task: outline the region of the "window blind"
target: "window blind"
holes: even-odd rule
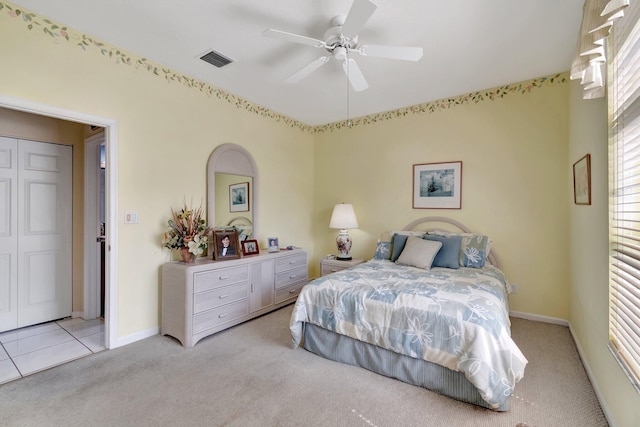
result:
[[[610,158],[609,172],[610,182],[610,222],[609,319],[609,346],[616,358],[632,381],[636,389],[640,391],[640,1],[634,0],[625,11],[624,16],[613,29],[611,44],[613,59],[609,66]]]
[[[572,63],[570,77],[572,79],[579,79],[584,87],[583,98],[588,99],[601,98],[605,96],[603,73],[602,67],[607,63],[604,46],[611,29],[617,20],[624,16],[624,10],[629,4],[631,0],[586,0],[583,9],[583,16],[578,41],[578,49]]]

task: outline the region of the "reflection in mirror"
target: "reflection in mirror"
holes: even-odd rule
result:
[[[240,238],[256,238],[257,233],[258,203],[257,205],[258,174],[256,165],[250,153],[241,146],[234,144],[223,144],[215,149],[208,160],[207,171],[207,223],[216,227],[234,226],[239,229]],[[237,197],[232,204],[230,190],[236,190],[232,193]]]
[[[253,236],[253,208],[251,200],[253,189],[253,178],[249,176],[217,173],[215,175],[216,194],[215,207],[216,228],[229,226],[233,226],[238,229],[240,242]]]

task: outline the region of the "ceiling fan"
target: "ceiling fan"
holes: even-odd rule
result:
[[[325,32],[323,40],[318,39],[274,29],[267,29],[262,32],[264,36],[325,49],[330,55],[321,56],[292,74],[285,81],[289,83],[296,83],[330,61],[332,57],[342,62],[343,69],[354,91],[359,92],[368,88],[368,84],[363,74],[354,59],[348,55],[353,52],[365,56],[413,61],[417,61],[423,56],[423,49],[419,47],[371,45],[358,45],[358,34],[377,8],[375,4],[369,0],[354,0],[348,14],[335,16],[331,21],[332,27]]]

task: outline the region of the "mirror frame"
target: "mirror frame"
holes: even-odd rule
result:
[[[252,190],[250,193],[250,201],[252,208],[252,218],[253,238],[256,239],[258,227],[258,199],[256,195],[259,187],[258,182],[258,173],[257,166],[251,154],[245,149],[239,145],[231,143],[227,143],[216,147],[208,159],[207,168],[207,222],[211,228],[215,226],[215,174],[218,173],[247,176],[252,178]]]

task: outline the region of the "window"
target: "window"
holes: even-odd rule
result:
[[[610,251],[609,288],[609,334],[610,348],[616,358],[632,381],[636,389],[640,391],[640,1],[634,1],[625,9],[624,17],[614,26],[610,45],[612,61],[609,66],[609,91],[610,149],[609,179],[610,183],[609,220]]]

